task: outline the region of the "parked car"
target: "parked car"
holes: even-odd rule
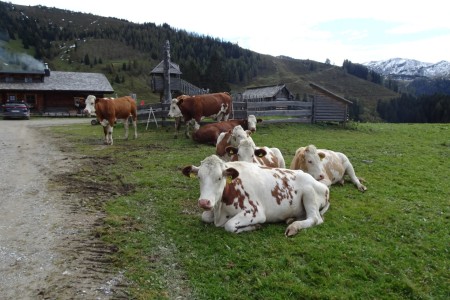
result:
[[[30,119],[30,110],[26,103],[20,102],[8,102],[2,106],[2,109],[3,119]]]

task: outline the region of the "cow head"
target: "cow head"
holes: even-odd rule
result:
[[[222,200],[222,195],[227,181],[232,180],[239,176],[239,172],[233,168],[227,168],[224,162],[216,155],[212,155],[202,160],[200,167],[192,166],[183,167],[182,173],[186,176],[191,177],[198,176],[200,183],[200,196],[198,202],[198,206],[206,210],[210,210],[214,208],[214,206]]]
[[[86,98],[85,103],[85,108],[83,111],[83,113],[87,115],[91,115],[95,114],[95,109],[96,97],[92,95],[90,95]]]
[[[181,111],[179,107],[183,101],[183,99],[177,100],[179,99],[172,99],[171,104],[169,110],[168,117],[173,118],[183,117]]]
[[[318,181],[325,179],[325,174],[326,174],[322,160],[325,156],[326,155],[322,152],[317,151],[317,149],[314,145],[310,145],[304,148],[304,159],[306,170],[302,170],[312,175]]]
[[[257,123],[263,122],[262,121],[262,119],[258,119],[254,116],[256,115],[249,115],[247,119],[247,123],[248,129],[249,130],[253,132],[256,131],[256,127]]]
[[[229,155],[231,158],[233,155],[237,155],[237,160],[240,161],[248,162],[252,163],[256,161],[256,157],[264,157],[267,153],[264,149],[260,148],[256,148],[254,143],[248,139],[243,139],[240,143],[238,147],[236,147],[230,146],[226,147],[226,151]],[[234,160],[233,158],[231,159]]]
[[[253,141],[253,140],[250,135],[251,135],[252,132],[249,130],[244,130],[242,126],[240,125],[236,126],[235,126],[232,131],[230,140],[230,144],[235,147],[238,147],[241,141],[244,140],[249,139],[252,143]]]

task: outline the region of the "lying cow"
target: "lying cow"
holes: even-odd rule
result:
[[[226,149],[230,146],[237,147],[242,140],[249,140],[255,145],[251,136],[251,130],[244,130],[242,126],[239,125],[233,128],[233,130],[229,130],[228,132],[224,132],[220,134],[217,140],[216,147],[216,153],[222,160],[227,161],[231,161],[231,156],[227,153]]]
[[[238,147],[228,146],[225,151],[228,153],[231,158],[231,161],[243,161],[253,163],[257,163],[258,165],[270,167],[275,168],[285,168],[285,161],[281,151],[277,148],[260,147],[256,147],[253,141],[249,139],[244,139],[239,143]]]
[[[209,144],[216,145],[219,136],[222,132],[226,132],[233,129],[237,126],[241,126],[245,130],[256,131],[256,127],[257,123],[262,122],[262,119],[257,119],[254,115],[250,115],[245,119],[233,119],[216,123],[212,123],[201,126],[198,130],[194,132],[192,136],[193,140],[199,143]]]
[[[302,229],[323,223],[322,215],[329,209],[329,190],[327,186],[317,181],[311,176],[303,171],[278,168],[268,168],[245,162],[225,162],[215,155],[211,155],[202,161],[200,167],[190,166],[183,168],[182,173],[186,176],[197,175],[200,182],[200,196],[197,204],[205,210],[202,214],[202,221],[209,223],[213,223],[218,227],[224,227],[227,232],[239,233],[258,229],[261,223],[288,222],[294,220],[287,228],[285,232],[285,236],[292,236]]]
[[[114,126],[117,120],[124,119],[125,139],[128,139],[129,124],[128,120],[131,116],[134,129],[134,138],[137,138],[137,108],[135,100],[128,96],[113,99],[109,98],[97,98],[90,94],[85,101],[86,106],[83,112],[89,115],[95,113],[97,117],[97,120],[103,127],[105,138],[104,142],[108,145],[113,145],[113,140],[112,135]]]
[[[347,156],[342,153],[324,149],[318,149],[313,145],[308,145],[310,146],[298,148],[292,161],[290,167],[292,169],[299,169],[312,175],[316,179],[324,183],[328,186],[337,183],[344,184],[344,175],[349,175],[352,181],[360,191],[364,192],[368,189],[362,184],[356,175],[353,167]]]
[[[198,130],[200,126],[200,121],[205,117],[210,117],[218,121],[227,121],[232,108],[232,99],[229,93],[223,93],[219,93],[207,94],[192,96],[181,95],[175,99],[173,99],[169,110],[168,117],[175,118],[183,118],[186,125],[186,137],[189,137],[189,124],[192,120],[194,127],[194,131]],[[176,128],[175,137],[178,136],[179,125],[174,127]]]

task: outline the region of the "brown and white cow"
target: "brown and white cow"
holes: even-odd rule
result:
[[[343,153],[325,149],[318,149],[313,145],[308,145],[310,146],[298,148],[292,161],[290,167],[292,169],[299,169],[312,175],[316,179],[324,183],[328,186],[337,183],[344,184],[344,177],[346,174],[350,176],[351,180],[361,192],[368,190],[360,181],[356,175],[353,167],[347,156]]]
[[[278,148],[260,147],[256,147],[253,141],[249,139],[244,139],[239,143],[238,147],[228,146],[225,151],[228,153],[231,158],[230,161],[243,161],[253,163],[257,163],[258,165],[270,167],[275,168],[285,168],[285,161],[283,156],[281,152]]]
[[[209,144],[216,145],[219,135],[223,132],[227,132],[233,129],[237,126],[241,126],[245,130],[249,130],[252,132],[256,131],[256,127],[257,123],[262,122],[262,119],[257,119],[254,115],[250,115],[245,119],[232,119],[230,120],[207,124],[202,126],[196,131],[192,135],[193,140],[199,143]]]
[[[183,117],[184,121],[186,124],[186,137],[189,137],[189,124],[192,120],[195,132],[199,129],[201,120],[206,117],[210,117],[218,121],[227,121],[232,108],[232,99],[229,93],[224,92],[222,93],[218,93],[190,96],[182,95],[172,100],[168,115],[168,117],[175,118]],[[175,138],[178,134],[179,126],[176,126]]]
[[[86,106],[83,113],[91,115],[91,114],[95,113],[98,121],[103,127],[105,138],[105,144],[112,145],[113,141],[112,135],[114,126],[117,120],[124,120],[125,135],[125,139],[128,139],[129,124],[128,120],[131,116],[134,129],[134,138],[137,138],[137,108],[135,100],[128,96],[113,99],[109,98],[97,98],[90,94],[85,101]]]
[[[317,181],[310,175],[300,170],[261,167],[254,163],[240,162],[225,162],[215,155],[212,155],[203,160],[198,168],[192,165],[183,168],[182,173],[186,176],[197,175],[200,182],[200,196],[198,200],[199,207],[205,210],[202,214],[202,221],[209,223],[213,223],[218,227],[224,227],[227,232],[238,233],[258,229],[263,223],[288,222],[294,220],[285,231],[285,236],[292,236],[302,229],[323,223],[322,215],[329,209],[329,190],[326,185]]]
[[[254,145],[253,139],[251,137],[251,130],[244,130],[242,126],[239,125],[228,131],[229,132],[224,132],[220,134],[217,140],[216,147],[216,153],[222,160],[227,161],[231,161],[231,156],[227,153],[226,149],[230,146],[237,147],[242,140],[247,140],[251,141]]]

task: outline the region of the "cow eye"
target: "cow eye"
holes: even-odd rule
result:
[[[312,164],[312,161],[310,160],[308,160],[308,163]]]

